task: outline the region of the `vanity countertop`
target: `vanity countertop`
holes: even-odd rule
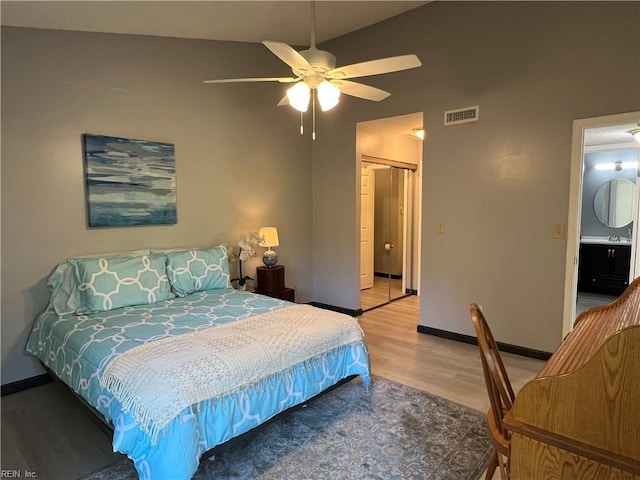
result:
[[[604,236],[582,236],[579,243],[590,244],[617,245],[631,245],[631,241],[627,240],[625,237],[621,237],[620,240],[614,241],[616,240],[610,240],[610,237]]]

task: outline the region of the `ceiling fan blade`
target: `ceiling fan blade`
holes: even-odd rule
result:
[[[380,101],[390,96],[390,93],[381,89],[367,85],[355,82],[344,80],[332,80],[331,83],[340,89],[341,92],[348,95],[374,101]]]
[[[289,83],[294,82],[298,80],[297,78],[289,77],[261,77],[257,78],[244,78],[228,79],[208,80],[204,80],[203,83],[226,83],[249,82],[272,82]]]
[[[273,53],[279,58],[293,69],[296,74],[305,75],[310,75],[314,73],[313,67],[309,63],[300,53],[287,44],[281,42],[271,41],[263,41],[263,44]]]
[[[388,73],[398,71],[414,68],[423,65],[415,54],[406,55],[379,59],[340,67],[334,69],[326,72],[325,77],[334,79],[351,78]]]

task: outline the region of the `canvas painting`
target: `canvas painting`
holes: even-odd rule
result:
[[[173,144],[89,134],[83,134],[88,215],[88,223],[90,227],[110,227],[142,225],[177,224],[176,200],[176,184],[175,149]]]

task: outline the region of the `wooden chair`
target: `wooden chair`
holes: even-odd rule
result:
[[[490,407],[487,417],[489,431],[495,448],[488,465],[485,480],[490,480],[499,465],[502,478],[504,480],[509,479],[509,467],[508,463],[510,444],[510,436],[503,423],[504,416],[512,408],[515,396],[498,348],[485,318],[478,305],[474,303],[470,305],[471,316],[477,336],[482,366],[490,402]]]

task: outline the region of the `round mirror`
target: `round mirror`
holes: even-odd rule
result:
[[[624,178],[616,178],[603,183],[597,190],[594,201],[594,205],[595,213],[599,221],[605,225],[612,228],[621,228],[631,223],[633,215],[633,205],[635,184],[631,180]]]

